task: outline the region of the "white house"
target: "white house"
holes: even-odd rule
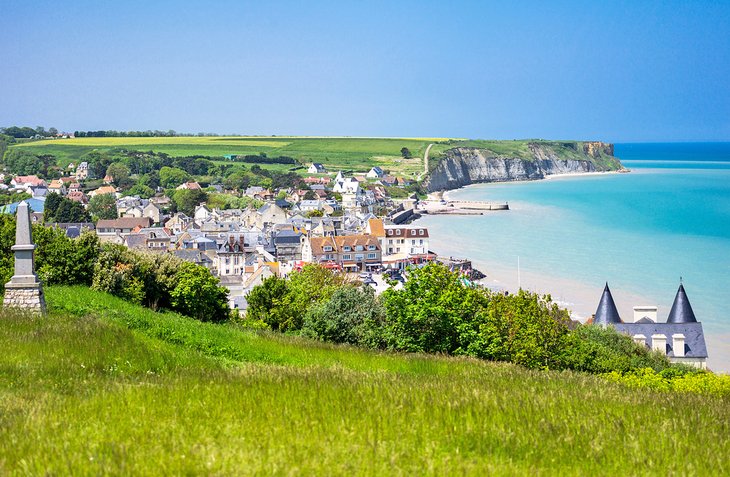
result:
[[[380,178],[384,175],[384,171],[379,167],[375,166],[370,169],[370,170],[366,175],[367,178],[371,178],[375,179]]]
[[[312,163],[307,170],[308,173],[313,174],[322,174],[326,173],[326,170],[322,163]]]

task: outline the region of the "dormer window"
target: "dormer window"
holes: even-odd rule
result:
[[[412,230],[411,233],[412,236],[415,236],[417,234],[416,230]]]
[[[357,245],[355,248],[356,251],[363,251],[364,249],[365,248],[361,245]]]
[[[424,230],[422,229],[419,230],[419,235],[424,235]]]
[[[332,247],[330,246],[324,246],[323,249],[323,251],[327,252],[331,252],[332,251]]]
[[[343,249],[344,251],[348,252],[352,250],[350,246],[344,246]]]
[[[397,235],[401,235],[401,230],[399,229],[397,229],[396,232]]]
[[[368,250],[374,250],[376,249],[375,245],[369,245],[368,248]]]

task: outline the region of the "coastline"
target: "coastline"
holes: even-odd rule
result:
[[[492,263],[469,256],[460,256],[473,262],[474,267],[488,276],[478,282],[493,290],[500,290],[516,293],[520,288],[544,295],[550,295],[553,301],[570,312],[572,318],[583,322],[592,316],[600,298],[601,289],[594,291],[592,287],[580,282],[543,274],[533,273],[528,270],[520,270],[518,279],[517,262],[513,270],[509,270],[504,264]],[[442,198],[448,201],[453,200],[452,193],[476,186],[488,184],[520,184],[543,181],[618,174],[627,173],[627,168],[623,171],[607,171],[581,172],[561,174],[550,174],[541,179],[522,181],[498,181],[480,182],[453,189],[431,193],[437,198]],[[634,304],[651,302],[649,298],[633,293],[622,291],[622,301]],[[431,247],[439,255],[448,255],[459,256],[459,252],[453,250],[443,254],[435,247]],[[416,220],[423,220],[425,216],[419,216]],[[622,308],[629,308],[628,304]]]
[[[491,181],[477,182],[463,186],[458,188],[434,192],[428,195],[432,195],[448,200],[454,200],[450,197],[452,192],[466,189],[475,186],[485,184],[518,184],[537,182],[549,180],[556,180],[574,178],[595,176],[619,174],[624,174],[632,171],[629,169],[622,169],[624,170],[610,171],[580,172],[560,174],[550,174],[540,179],[503,181]]]
[[[717,276],[719,264],[727,262],[727,256],[717,255],[721,248],[714,248],[713,237],[704,237],[701,244],[704,255],[684,255],[664,266],[661,256],[649,255],[655,262],[647,262],[636,252],[649,245],[635,232],[623,228],[618,236],[607,230],[608,235],[597,235],[592,229],[545,227],[550,223],[566,223],[576,225],[570,205],[542,202],[539,194],[510,191],[513,184],[525,184],[532,181],[482,182],[446,191],[442,194],[445,200],[509,199],[511,211],[503,214],[485,214],[478,220],[466,217],[421,216],[421,225],[431,229],[430,249],[442,256],[453,256],[471,260],[474,266],[488,276],[479,282],[492,289],[518,291],[517,258],[521,254],[521,287],[540,294],[549,294],[560,307],[568,309],[575,320],[584,321],[595,313],[606,278],[622,317],[632,317],[634,306],[651,304],[660,306],[660,317],[665,319],[669,312],[679,276],[691,280],[693,304],[705,329],[705,337],[710,354],[708,366],[715,371],[730,372],[730,325],[718,304],[719,282],[706,283],[704,272],[693,265],[696,259],[712,259],[712,273]],[[608,241],[597,250],[585,245],[565,255],[565,259],[572,260],[572,254],[577,252],[583,268],[574,274],[563,269],[561,255],[548,252],[533,252],[531,247],[539,249],[546,243],[553,247],[561,245],[561,236],[584,243],[597,243],[605,237]],[[617,171],[553,175],[544,178],[552,181],[575,179],[578,190],[589,191],[595,187],[591,183],[605,174],[611,185],[595,185],[611,195],[615,185],[627,183],[616,178]],[[693,234],[667,237],[663,248],[689,246],[699,240]],[[628,184],[644,183],[649,174],[665,174],[673,171],[639,168],[628,180]],[[646,285],[634,279],[632,267],[653,267],[652,277]],[[513,239],[523,243],[524,254],[510,244],[512,231],[523,234]],[[590,272],[593,264],[606,271],[596,274]],[[588,202],[582,202],[583,213],[592,208]],[[468,187],[478,185],[485,191],[470,191]],[[551,186],[542,185],[537,190],[557,190]],[[624,256],[614,261],[609,258],[611,253]],[[613,215],[612,220],[626,220]],[[622,244],[631,244],[625,251]],[[626,192],[628,185],[618,189]],[[634,261],[626,262],[626,255]],[[572,185],[559,186],[573,189]],[[523,237],[534,235],[532,240]]]

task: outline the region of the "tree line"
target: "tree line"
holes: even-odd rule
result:
[[[326,341],[394,351],[439,353],[515,363],[528,368],[583,371],[592,373],[627,372],[647,368],[661,372],[672,367],[666,357],[638,345],[630,338],[613,330],[590,325],[580,325],[571,321],[567,311],[554,304],[549,295],[543,296],[523,290],[516,294],[499,293],[465,284],[459,274],[440,264],[433,263],[420,268],[409,269],[408,279],[402,289],[390,288],[377,297],[371,288],[348,281],[344,276],[315,265],[309,265],[285,278],[269,277],[247,296],[248,308],[243,325],[302,335]]]

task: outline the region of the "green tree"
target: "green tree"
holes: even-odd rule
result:
[[[412,156],[411,152],[407,147],[403,147],[400,151],[403,158],[409,159],[413,157]]]
[[[227,320],[229,316],[228,299],[227,301],[228,291],[219,285],[218,279],[212,276],[209,270],[204,267],[188,262],[184,262],[176,275],[177,284],[171,292],[171,301],[173,309],[202,321],[222,322]]]
[[[308,190],[305,194],[304,196],[304,200],[316,200],[318,197],[316,193],[312,190]]]
[[[151,197],[155,194],[155,191],[151,188],[145,185],[140,184],[136,184],[128,190],[127,189],[126,195],[133,196],[131,195],[138,196],[141,198],[147,199]]]
[[[430,352],[453,353],[461,346],[459,338],[459,328],[477,312],[483,301],[478,291],[465,286],[460,279],[459,273],[452,272],[444,265],[432,263],[420,268],[410,268],[408,279],[402,289],[396,290],[392,288],[385,291],[382,296],[387,315],[384,334],[388,348],[413,352]]]
[[[95,264],[98,258],[100,246],[98,238],[94,232],[86,231],[77,238],[73,239],[67,237],[62,229],[57,229],[38,225],[33,227],[33,237],[36,244],[36,269],[40,278],[45,284],[84,285],[88,286],[92,284]]]
[[[130,174],[129,168],[123,164],[119,162],[114,162],[108,166],[106,171],[106,175],[113,177],[114,183],[119,184],[126,182],[129,178]]]
[[[183,189],[175,191],[172,198],[178,210],[190,216],[194,215],[195,208],[202,203],[206,202],[208,199],[208,194],[202,190],[192,190]]]
[[[247,297],[248,306],[246,312],[246,319],[250,321],[260,321],[266,324],[273,330],[285,331],[285,324],[291,322],[292,318],[287,305],[289,301],[288,295],[289,293],[287,280],[274,275],[263,280],[261,284],[253,288]]]
[[[341,286],[335,290],[329,300],[316,304],[309,308],[304,318],[302,329],[303,335],[326,341],[341,343],[346,343],[374,348],[382,348],[382,327],[385,317],[385,311],[371,287],[365,287]]]
[[[57,209],[54,217],[53,218],[55,222],[62,223],[79,223],[90,222],[91,220],[90,216],[86,209],[79,203],[65,198],[63,198]]]
[[[94,196],[89,202],[87,211],[93,216],[95,220],[106,219],[114,219],[118,217],[118,213],[116,205],[116,198],[114,194],[103,194]]]
[[[161,186],[165,188],[172,188],[176,187],[190,179],[190,175],[184,170],[174,167],[163,166],[159,172],[159,178]]]
[[[57,211],[62,202],[62,198],[58,193],[52,192],[46,195],[46,199],[44,205],[44,220],[46,223],[57,222],[59,221],[55,219]]]

